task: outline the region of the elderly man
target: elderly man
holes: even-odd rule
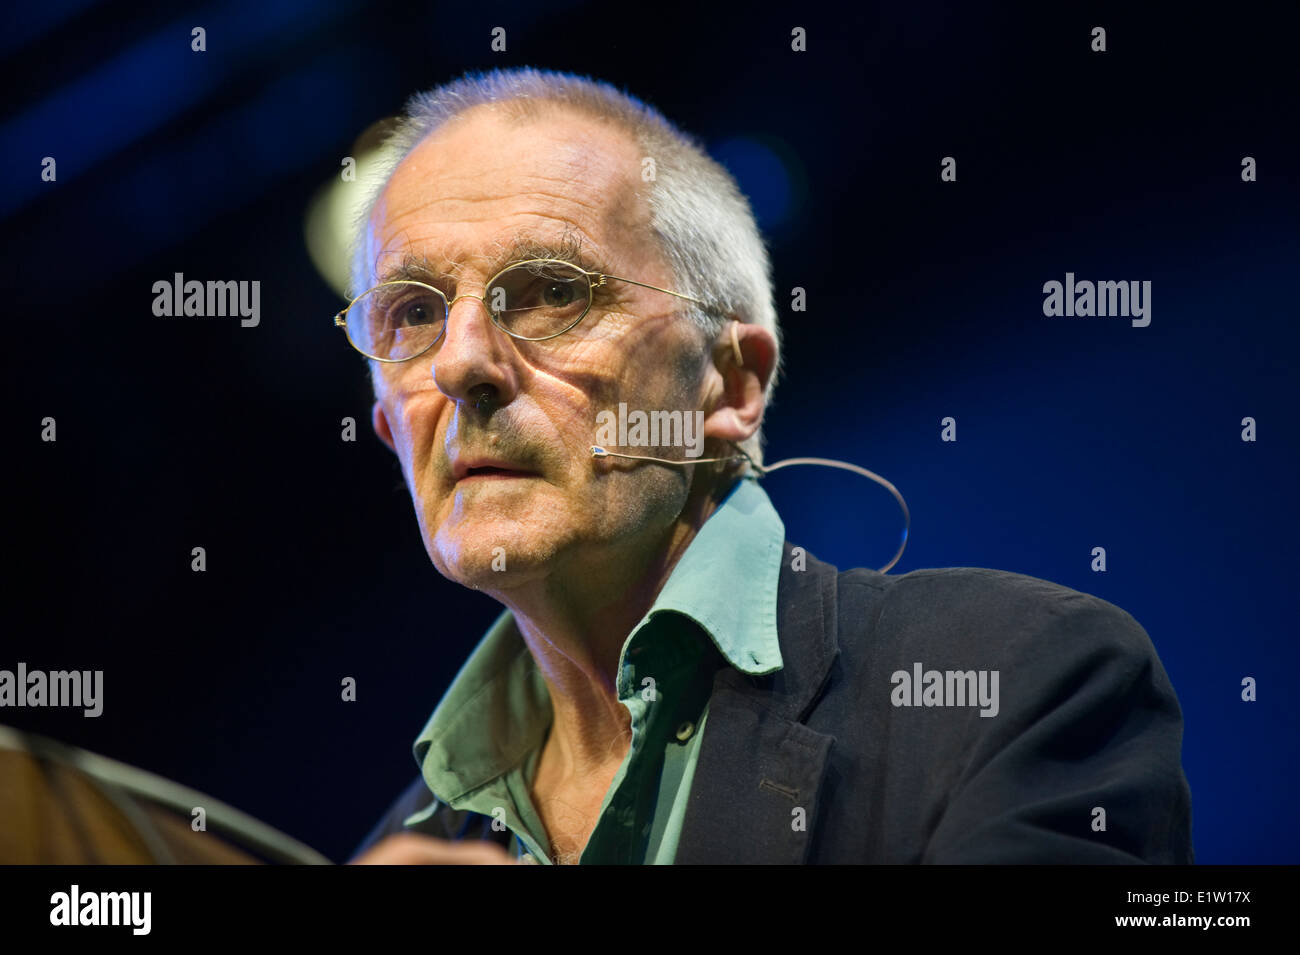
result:
[[[389,146],[392,163],[367,212],[354,264],[355,301],[336,320],[371,364],[374,430],[399,458],[430,559],[443,577],[489,594],[506,608],[465,663],[414,744],[420,774],[358,850],[358,862],[727,863],[766,862],[1191,862],[1190,798],[1180,763],[1182,725],[1179,704],[1145,631],[1118,607],[1041,580],[984,569],[923,570],[892,578],[866,569],[841,572],[792,546],[751,465],[761,462],[760,425],[779,367],[780,345],[766,252],[747,203],[728,174],[657,112],[605,84],[565,74],[520,69],[467,77],[413,99]]]

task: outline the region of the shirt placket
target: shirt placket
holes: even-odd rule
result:
[[[696,658],[679,634],[663,627],[657,633],[647,632],[638,639],[639,654],[630,649],[624,668],[627,694],[621,698],[633,714],[633,736],[631,753],[625,771],[590,838],[588,847],[595,850],[590,855],[584,850],[582,861],[589,864],[635,864],[641,861],[652,826],[652,818],[658,793],[656,782],[664,760],[664,747],[670,740],[681,701],[681,683]],[[655,700],[646,701],[639,681],[645,675],[655,679]],[[666,646],[655,647],[656,634],[664,637]]]

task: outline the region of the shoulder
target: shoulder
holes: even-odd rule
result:
[[[1182,715],[1176,695],[1148,633],[1129,612],[1101,598],[1040,578],[995,569],[970,567],[926,569],[890,577],[862,567],[841,571],[823,563],[815,572],[830,603],[837,662],[809,725],[837,739],[838,771],[858,798],[882,815],[887,858],[956,862],[1191,862],[1190,793],[1181,765]],[[1109,814],[1109,828],[1094,825],[1098,808]],[[809,645],[803,634],[791,634],[792,644]]]
[[[870,699],[900,671],[981,671],[999,671],[1003,688],[1023,701],[1088,696],[1099,698],[1131,697],[1136,689],[1155,696],[1171,714],[1180,714],[1175,694],[1149,634],[1129,612],[1106,600],[1054,582],[1009,571],[976,567],[931,568],[890,576],[865,568],[841,570],[807,555],[805,573],[794,571],[788,559],[781,576],[784,587],[783,642],[796,655],[822,645],[838,658],[838,684]]]
[[[1093,595],[1047,580],[1005,570],[977,567],[922,568],[902,575],[889,576],[867,568],[836,570],[838,587],[842,593],[861,592],[863,596],[918,610],[929,608],[932,614],[957,612],[965,614],[1005,614],[1037,608],[1045,612],[1072,612],[1083,609],[1107,613],[1126,614],[1123,610]]]
[[[891,725],[901,721],[925,733],[950,734],[972,753],[983,749],[986,758],[1015,738],[1067,740],[1082,750],[1114,737],[1123,725],[1152,765],[1177,766],[1181,744],[1183,715],[1174,689],[1149,634],[1129,612],[1101,598],[1047,580],[1011,572],[985,568],[957,567],[920,570],[890,578],[865,568],[836,572],[837,647],[840,652],[841,693],[867,701]],[[968,691],[963,702],[960,684],[973,678],[989,700],[976,712]],[[917,705],[930,716],[917,718]]]
[[[870,634],[875,641],[923,648],[928,645],[976,649],[1000,653],[1099,652],[1145,658],[1155,653],[1148,633],[1128,611],[1101,598],[1057,583],[1011,571],[974,567],[921,569],[892,577],[862,567],[836,572],[836,590],[841,642]]]

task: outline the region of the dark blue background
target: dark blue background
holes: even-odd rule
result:
[[[369,421],[364,366],[328,322],[341,303],[312,269],[303,244],[303,210],[368,124],[398,111],[407,96],[472,68],[522,64],[586,72],[629,88],[706,142],[752,196],[772,249],[789,364],[768,419],[768,458],[822,454],[878,470],[904,491],[913,513],[912,539],[896,573],[932,566],[989,566],[1039,576],[1104,597],[1131,612],[1150,634],[1181,698],[1199,862],[1300,862],[1297,812],[1296,486],[1297,84],[1294,5],[1003,6],[914,2],[819,9],[809,4],[703,9],[694,4],[529,3],[487,12],[477,4],[234,2],[195,6],[49,1],[7,8],[0,33],[6,361],[11,413],[5,416],[9,574],[1,667],[104,669],[105,714],[94,721],[61,711],[3,710],[0,720],[75,743],[201,788],[342,860],[415,771],[409,746],[497,606],[446,582],[429,565],[395,461],[367,429],[354,445],[339,441],[340,417]],[[791,539],[837,565],[882,566],[895,550],[900,519],[887,493],[849,474],[800,467],[767,479]],[[151,284],[174,273],[262,281],[262,325],[154,318]],[[1080,278],[1151,280],[1153,320],[1044,318],[1041,285],[1070,271]],[[958,182],[939,182],[940,157],[957,157]],[[808,28],[808,53],[788,49],[793,25]],[[490,30],[506,26],[510,52],[490,52]],[[39,442],[39,420],[57,418],[58,443]],[[1108,53],[1089,52],[1094,25],[1108,28]],[[190,52],[190,27],[206,27],[208,52]],[[43,156],[58,158],[58,183],[39,180]],[[208,573],[189,571],[194,545],[207,547]],[[790,312],[789,289],[807,288],[808,311]],[[340,702],[342,677],[358,679],[358,702]],[[1244,155],[1258,159],[1259,182],[1240,181]],[[1242,677],[1258,679],[1258,702],[1240,701]],[[957,443],[939,441],[942,417],[957,419]],[[1258,442],[1240,441],[1242,417],[1258,420]],[[1106,547],[1108,571],[1090,571],[1092,547]]]

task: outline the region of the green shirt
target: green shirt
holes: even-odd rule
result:
[[[597,822],[582,853],[581,864],[671,864],[675,856],[707,716],[715,670],[727,664],[749,675],[765,675],[783,668],[777,633],[777,590],[785,528],[764,491],[751,479],[742,479],[699,530],[650,609],[626,639],[619,660],[617,694],[631,714],[632,743],[604,799]],[[466,661],[415,743],[413,754],[436,801],[404,822],[410,826],[430,816],[441,804],[494,817],[494,825],[510,829],[512,853],[523,861],[551,863],[551,845],[529,794],[536,766],[554,717],[548,690],[509,610],[498,618]]]

